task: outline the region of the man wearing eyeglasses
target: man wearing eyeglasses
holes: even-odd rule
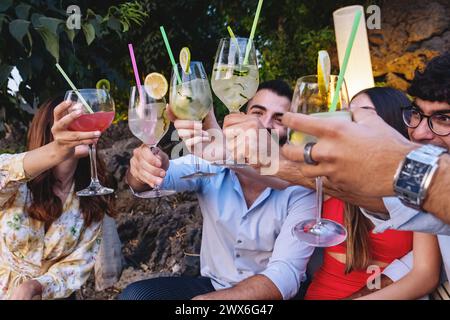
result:
[[[414,99],[410,106],[402,107],[403,120],[408,129],[408,134],[411,141],[423,145],[431,145],[443,148],[440,153],[450,149],[450,82],[450,56],[446,55],[432,60],[423,73],[417,72],[408,92]],[[418,210],[406,207],[397,197],[383,198],[384,203],[391,217],[385,221],[375,217],[369,212],[365,212],[366,216],[377,226],[375,231],[380,232],[389,229],[412,230],[439,233],[438,228],[442,228],[442,223],[430,215],[421,217]],[[394,262],[384,270],[383,274],[393,281],[398,281],[412,269],[413,257],[412,252],[403,258]],[[450,273],[450,236],[440,235],[438,237],[448,279]],[[450,287],[447,281],[437,292],[442,298],[450,298]],[[363,296],[367,294],[366,289],[360,292]],[[399,184],[397,174],[397,188],[402,188]],[[385,283],[390,281],[385,279]]]
[[[402,109],[403,119],[408,128],[408,132],[411,140],[418,143],[425,144],[433,144],[448,149],[450,148],[450,105],[446,102],[432,101],[428,101],[417,97],[412,103],[411,106],[403,107]],[[416,82],[413,85],[409,91],[411,93],[416,93],[423,97],[425,94]]]
[[[449,221],[448,200],[448,184],[441,183],[448,174],[448,151],[450,147],[450,52],[432,60],[423,72],[417,72],[408,92],[414,99],[411,105],[402,108],[403,119],[408,128],[408,135],[412,143],[408,143],[382,124],[379,118],[369,111],[359,110],[355,116],[356,124],[339,124],[328,120],[325,130],[319,123],[302,115],[285,114],[282,122],[289,127],[310,134],[317,133],[319,140],[308,156],[316,161],[316,166],[303,163],[304,151],[290,145],[284,148],[284,155],[291,160],[302,161],[297,164],[291,163],[299,168],[305,177],[328,176],[329,187],[337,190],[336,196],[346,198],[353,193],[362,199],[392,194],[392,175],[398,165],[393,184],[396,197],[384,197],[383,202],[388,214],[365,211],[366,216],[376,225],[375,232],[382,232],[388,229],[407,230],[437,234],[445,268],[447,279],[450,279],[450,225],[443,221]],[[409,270],[412,264],[412,256],[408,256],[385,269],[383,273],[388,275],[394,281],[400,280]],[[450,287],[448,280],[440,292],[441,299],[450,298]],[[362,178],[367,173],[371,174],[371,180]],[[346,135],[351,135],[351,139],[340,139]],[[425,213],[424,207],[432,213]],[[429,205],[433,198],[434,206]],[[398,160],[404,159],[399,166]],[[441,199],[440,205],[435,199]],[[363,206],[363,200],[358,203]]]

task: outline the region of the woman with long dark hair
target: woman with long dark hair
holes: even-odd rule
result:
[[[100,136],[100,132],[75,132],[67,130],[70,123],[82,114],[76,111],[70,112],[71,102],[64,102],[61,97],[47,101],[41,106],[34,117],[28,135],[27,152],[19,154],[0,154],[0,299],[31,299],[38,297],[45,299],[65,298],[81,287],[87,279],[94,265],[95,258],[100,242],[102,227],[102,220],[105,214],[114,215],[112,198],[102,197],[76,198],[75,192],[90,183],[90,166],[87,157],[89,144],[95,143]],[[105,171],[101,161],[98,161],[98,169],[99,179],[105,182]]]
[[[374,227],[370,220],[363,215],[359,207],[345,203],[337,198],[330,198],[325,201],[323,211],[323,217],[344,224],[348,232],[347,240],[342,244],[324,249],[324,259],[321,268],[314,274],[312,282],[307,291],[305,299],[337,299],[352,298],[375,299],[418,299],[432,292],[437,285],[439,280],[441,260],[437,240],[434,235],[401,231],[388,230],[380,234],[371,233]],[[402,119],[401,106],[409,106],[410,102],[405,94],[395,89],[378,87],[365,90],[356,95],[352,100],[351,108],[365,108],[377,113],[387,123],[403,135],[408,138],[407,130]],[[374,272],[381,271],[396,259],[400,259],[412,250],[414,262],[412,270],[404,277],[398,281],[388,285],[374,293],[369,293],[364,289]],[[360,179],[370,179],[370,173]],[[366,161],[371,161],[369,153]]]

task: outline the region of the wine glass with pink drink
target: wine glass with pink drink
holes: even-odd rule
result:
[[[104,132],[111,124],[115,116],[115,105],[113,100],[108,91],[103,89],[81,89],[76,92],[72,90],[66,92],[65,99],[71,101],[74,107],[81,108],[83,114],[69,125],[69,130],[75,131],[88,132],[97,131]],[[98,178],[97,172],[96,153],[96,145],[89,145],[89,150],[91,173],[91,184],[86,188],[77,192],[77,196],[101,196],[113,193],[113,189],[102,186]],[[90,110],[84,105],[85,103],[92,109]]]

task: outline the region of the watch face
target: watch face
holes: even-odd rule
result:
[[[430,166],[415,161],[407,160],[404,166],[404,169],[400,175],[399,180],[399,184],[402,188],[414,193],[418,194],[420,190],[422,181],[424,176],[428,170]]]

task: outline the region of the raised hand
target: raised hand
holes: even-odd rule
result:
[[[133,150],[133,156],[130,161],[130,167],[128,179],[131,186],[136,190],[143,189],[143,185],[147,185],[153,188],[162,183],[169,165],[169,157],[164,152],[158,149],[155,155],[147,145],[143,145]]]

